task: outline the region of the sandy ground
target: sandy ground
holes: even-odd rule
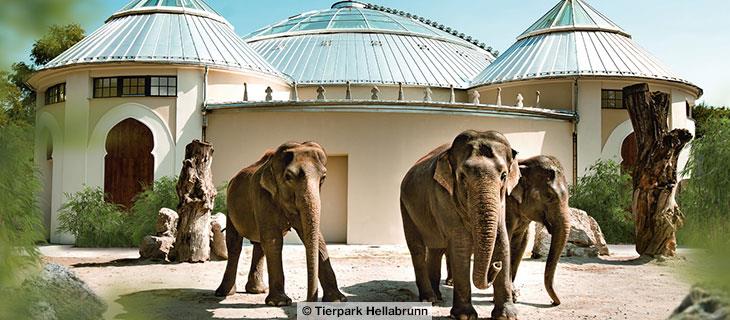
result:
[[[222,261],[194,264],[161,264],[137,261],[138,253],[133,249],[82,249],[63,246],[50,246],[41,248],[46,260],[69,266],[100,295],[109,302],[108,319],[262,319],[296,318],[296,309],[292,307],[270,307],[263,304],[266,294],[254,295],[239,292],[244,286],[248,268],[251,246],[246,246],[239,265],[238,294],[223,299],[214,296],[213,292],[220,282],[226,262]],[[637,257],[632,246],[611,246],[613,256],[600,259],[578,258],[562,258],[556,277],[556,290],[564,304],[553,308],[542,284],[544,261],[527,259],[521,264],[516,283],[521,293],[517,306],[522,319],[666,319],[687,293],[690,287],[677,273],[688,261],[653,262],[643,263],[631,260]],[[328,246],[341,290],[353,301],[417,301],[417,293],[409,254],[405,246],[342,246]],[[284,250],[287,294],[296,302],[304,300],[306,292],[306,274],[303,246],[287,245]],[[473,290],[474,305],[482,318],[488,317],[492,309],[491,290]],[[452,296],[452,288],[443,286],[442,291],[445,301],[434,308],[437,317],[448,317]]]

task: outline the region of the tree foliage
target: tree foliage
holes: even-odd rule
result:
[[[630,210],[632,189],[631,177],[626,173],[622,173],[618,163],[610,161],[599,161],[590,167],[586,175],[578,179],[577,184],[570,187],[570,206],[584,210],[597,221],[609,243],[634,243],[634,221]]]
[[[34,44],[31,52],[31,56],[34,63],[39,66],[44,65],[84,38],[85,32],[83,28],[78,24],[69,24],[67,25],[54,25],[50,26],[47,32],[39,39]]]
[[[718,107],[710,106],[704,103],[701,103],[693,108],[692,112],[692,116],[695,121],[696,131],[695,138],[699,139],[703,137],[707,131],[708,122],[712,119],[719,118],[730,119],[730,108],[724,107]]]
[[[158,211],[162,208],[169,208],[175,211],[179,201],[176,190],[177,179],[172,177],[164,177],[155,181],[152,187],[146,189],[136,197],[130,211],[127,221],[127,231],[131,244],[139,244],[144,236],[154,234]]]

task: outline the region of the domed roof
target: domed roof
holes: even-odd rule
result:
[[[202,0],[134,0],[110,17],[103,26],[45,65],[43,69],[55,68],[79,64],[121,62],[209,65],[230,69],[246,70],[275,75],[281,74],[261,57],[236,35],[229,23]]]
[[[485,45],[453,29],[416,15],[393,9],[352,1],[339,1],[329,9],[306,12],[260,29],[244,37],[249,44],[275,67],[301,84],[354,83],[397,84],[445,87],[451,86],[463,87],[494,59],[490,48],[485,50]]]
[[[472,86],[484,85],[532,79],[585,76],[590,77],[631,77],[664,80],[686,84],[696,88],[700,94],[702,90],[673,72],[659,60],[632,40],[631,36],[582,0],[561,0],[557,5],[518,38],[517,42],[513,45],[474,79]]]

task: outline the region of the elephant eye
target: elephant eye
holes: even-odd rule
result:
[[[504,181],[506,180],[507,176],[507,172],[503,172],[501,175],[501,180]]]
[[[286,171],[284,177],[286,181],[290,181],[294,180],[295,176],[291,171]]]

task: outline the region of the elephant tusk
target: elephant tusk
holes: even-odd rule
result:
[[[501,272],[503,266],[501,261],[498,261],[493,263],[488,273],[488,286],[486,287],[491,287],[491,286],[496,279],[497,275]]]

